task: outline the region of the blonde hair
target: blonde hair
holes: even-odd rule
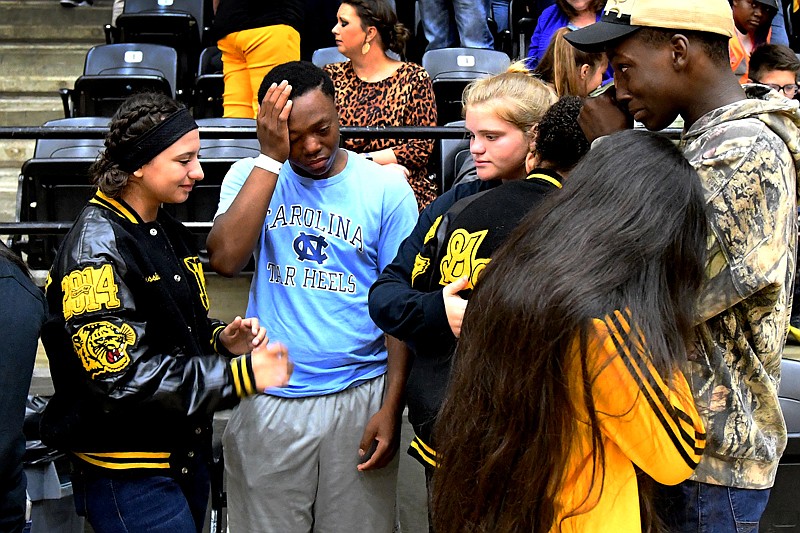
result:
[[[547,109],[558,99],[552,89],[531,74],[522,60],[512,64],[506,72],[471,82],[464,91],[462,101],[464,114],[472,106],[486,106],[500,118],[514,125],[528,135],[532,134],[533,127],[540,121]]]
[[[573,30],[564,27],[555,32],[541,60],[534,73],[548,83],[552,83],[558,96],[573,95],[585,97],[586,90],[580,78],[580,69],[582,65],[589,65],[593,72],[600,68],[603,64],[606,56],[603,52],[597,53],[590,53],[584,52],[574,47],[563,36]]]

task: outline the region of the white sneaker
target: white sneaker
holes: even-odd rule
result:
[[[93,0],[59,0],[62,7],[72,8],[73,7],[78,7],[93,6]]]

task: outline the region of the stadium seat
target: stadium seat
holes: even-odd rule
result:
[[[50,222],[71,223],[80,211],[93,192],[89,177],[89,168],[104,148],[104,138],[93,138],[41,138],[36,140],[33,158],[24,163],[19,177],[16,220],[20,222]],[[31,269],[48,269],[62,237],[51,235],[32,235],[25,237],[17,235],[12,238],[12,247],[26,254]],[[107,129],[109,120],[105,117],[74,117],[48,121],[41,127],[66,128],[87,127]]]
[[[64,107],[65,117],[98,116],[111,116],[123,100],[137,92],[150,91],[160,92],[174,97],[177,77],[177,55],[174,49],[166,46],[142,43],[119,43],[92,47],[87,54],[83,74],[75,82],[74,90],[62,89],[61,94]]]
[[[88,170],[95,158],[36,158],[28,160],[23,164],[19,180],[17,198],[17,222],[51,222],[72,223],[92,193]],[[63,236],[43,235],[17,236],[12,240],[12,248],[27,255],[27,263],[31,269],[40,270],[49,269]]]
[[[34,158],[60,158],[64,159],[85,158],[95,159],[99,152],[104,149],[104,140],[100,138],[82,139],[66,138],[62,139],[42,138],[36,140],[34,152]],[[52,120],[45,123],[43,127],[65,128],[70,127],[98,127],[107,128],[110,120],[106,117],[74,117]]]
[[[194,84],[194,96],[193,115],[197,118],[223,117],[223,100],[224,86],[223,67],[220,49],[216,46],[204,48],[200,54],[197,75]]]
[[[464,88],[473,80],[506,71],[510,64],[510,57],[503,52],[486,49],[458,48],[428,50],[422,57],[422,65],[431,77],[437,108],[439,126],[461,118],[461,100]]]
[[[178,83],[175,94],[184,99],[189,99],[196,72],[204,35],[204,0],[126,0],[123,13],[116,20],[119,41],[125,43],[151,43],[169,46],[175,49],[178,55]]]
[[[312,57],[312,63],[320,68],[328,64],[340,62],[349,61],[349,59],[338,51],[337,47],[332,47],[321,48],[314,51]]]
[[[431,160],[435,162],[436,166],[437,182],[440,192],[443,193],[451,188],[460,168],[459,154],[465,150],[468,157],[469,155],[469,141],[466,137],[459,139],[442,139],[437,141],[434,151],[435,153]],[[445,124],[445,126],[452,127],[464,127],[464,121],[460,120]]]
[[[246,157],[257,157],[260,152],[260,145],[254,133],[250,138],[201,138],[201,147],[200,152],[201,164],[205,164],[205,159],[227,159],[233,162]],[[256,124],[255,119],[241,118],[205,118],[195,119],[200,128],[207,127],[223,128],[232,127],[244,127],[255,128]]]

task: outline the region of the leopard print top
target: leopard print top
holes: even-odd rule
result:
[[[437,121],[436,106],[430,79],[426,71],[418,65],[404,62],[392,76],[377,82],[363,82],[356,74],[349,62],[328,64],[323,68],[332,78],[335,88],[335,99],[342,126],[435,126]],[[372,139],[346,139],[343,147],[359,153],[372,152],[388,148],[392,149],[399,164],[405,166],[410,172],[409,181],[421,209],[434,200],[437,194],[435,183],[429,176],[426,166],[434,144],[433,140],[415,139]]]

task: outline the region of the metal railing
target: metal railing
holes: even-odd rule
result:
[[[401,126],[399,127],[340,127],[340,135],[342,139],[354,138],[365,139],[387,138],[392,139],[460,139],[465,137],[467,131],[461,127],[435,126]],[[0,127],[0,139],[28,140],[43,139],[95,139],[104,138],[109,129],[101,127]],[[256,128],[237,126],[233,127],[199,127],[201,139],[252,139],[256,137]]]
[[[399,127],[340,127],[341,139],[355,138],[362,139],[376,139],[380,138],[397,139],[464,139],[468,131],[461,127],[438,126],[434,127],[420,126],[403,126]],[[102,127],[0,127],[0,139],[26,140],[47,139],[96,139],[103,138],[108,130]],[[67,233],[72,224],[68,222],[54,221],[52,222],[0,222],[0,235],[61,235]],[[200,127],[199,131],[201,139],[253,139],[256,135],[256,127]],[[209,232],[212,222],[194,222],[190,221],[183,224],[192,232],[201,234]],[[668,129],[662,132],[674,141],[680,137],[680,130]]]

